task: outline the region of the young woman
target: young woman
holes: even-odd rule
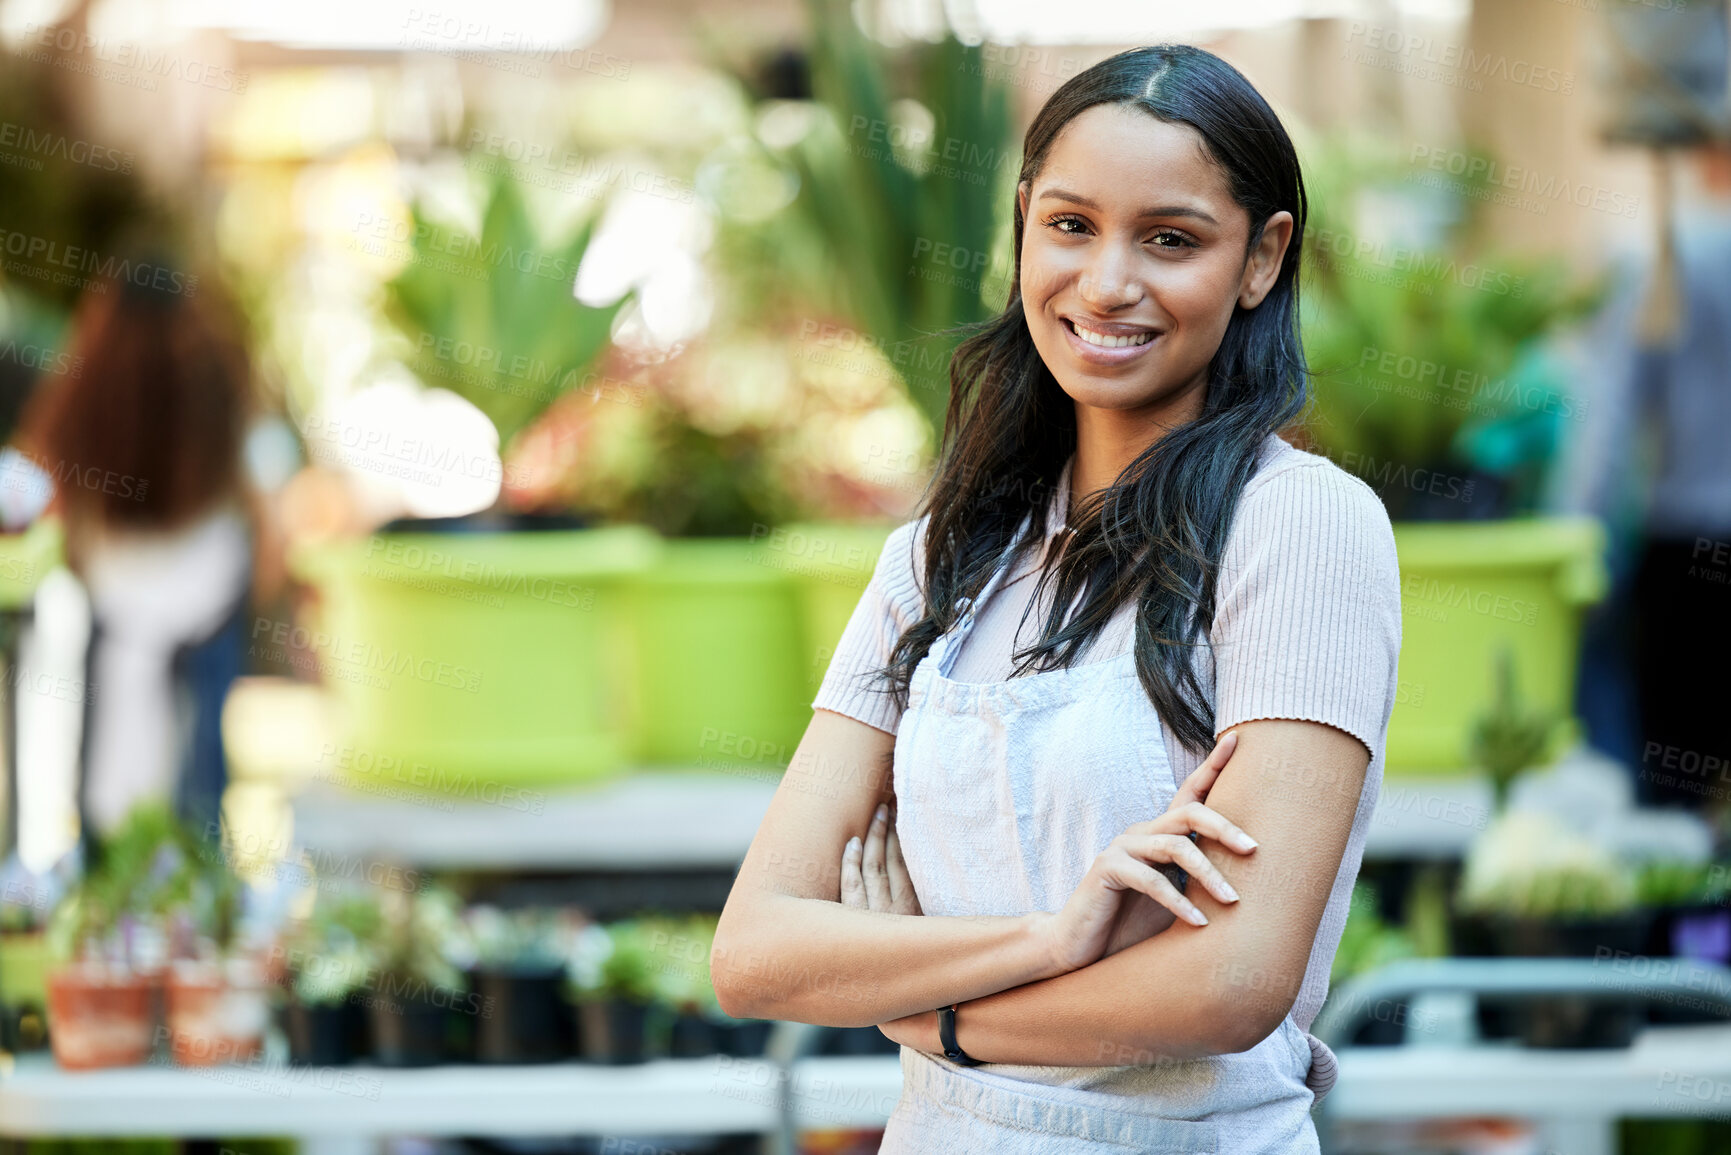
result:
[[[1015,210],[1016,275],[1007,309],[957,350],[942,460],[922,517],[892,533],[828,671],[811,722],[743,865],[721,920],[711,964],[720,1001],[730,1013],[844,1026],[875,1025],[901,1046],[902,1095],[886,1129],[883,1152],[1292,1152],[1318,1149],[1308,1109],[1332,1079],[1332,1055],[1305,1032],[1322,1003],[1380,781],[1400,640],[1398,569],[1390,523],[1369,486],[1275,435],[1302,414],[1308,394],[1296,312],[1305,200],[1296,152],[1276,116],[1241,74],[1205,50],[1162,45],[1123,53],[1081,73],[1054,92],[1027,132]]]

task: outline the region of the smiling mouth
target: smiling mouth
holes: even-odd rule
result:
[[[1119,348],[1145,345],[1154,339],[1158,334],[1155,330],[1146,330],[1125,334],[1110,334],[1091,329],[1069,318],[1063,318],[1063,322],[1079,339],[1088,344],[1104,348]]]

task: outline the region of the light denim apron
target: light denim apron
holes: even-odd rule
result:
[[[1061,909],[1097,855],[1126,827],[1164,813],[1178,784],[1166,753],[1161,724],[1135,673],[1134,654],[988,683],[953,682],[948,675],[977,615],[1011,568],[1007,555],[977,599],[961,602],[958,625],[936,641],[913,673],[893,752],[897,835],[926,916],[1013,915]],[[1247,1052],[1138,1067],[1070,1067],[988,1063],[971,1069],[907,1046],[901,1048],[902,1091],[884,1134],[880,1155],[987,1153],[1186,1153],[1317,1152],[1318,1142],[1309,1114],[1315,1096],[1308,1083],[1314,1043],[1288,1016],[1269,1037]],[[1333,1056],[1317,1041],[1318,1074],[1331,1076]]]

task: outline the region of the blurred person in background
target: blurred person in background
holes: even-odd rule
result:
[[[220,731],[221,705],[231,682],[242,670],[245,642],[244,613],[253,581],[257,518],[241,460],[253,385],[248,356],[224,310],[191,291],[192,280],[177,275],[142,285],[120,278],[90,286],[74,314],[70,351],[84,360],[82,375],[44,381],[24,412],[18,444],[54,482],[52,504],[65,530],[67,563],[89,592],[92,626],[79,804],[86,834],[105,835],[140,801],[168,801],[189,821],[203,823],[217,817],[227,776]]]
[[[1697,194],[1675,205],[1674,260],[1625,256],[1613,262],[1613,293],[1580,342],[1576,366],[1589,404],[1560,470],[1560,505],[1603,518],[1611,529],[1612,594],[1588,620],[1579,713],[1590,724],[1595,744],[1634,766],[1637,796],[1646,805],[1682,806],[1724,813],[1731,798],[1731,711],[1725,710],[1725,657],[1731,650],[1731,279],[1731,146],[1720,142],[1683,153],[1695,169]]]

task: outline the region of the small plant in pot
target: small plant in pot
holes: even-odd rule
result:
[[[1496,819],[1470,848],[1456,898],[1456,911],[1495,955],[1519,957],[1594,957],[1605,951],[1640,951],[1652,916],[1637,904],[1636,870],[1611,851],[1543,812],[1511,811]],[[1490,1018],[1503,1014],[1528,1045],[1556,1047],[1627,1046],[1637,1025],[1638,1005],[1631,999],[1570,996],[1528,998],[1514,1003],[1486,1001]]]
[[[668,1049],[672,1057],[703,1057],[715,1054],[742,1055],[761,1054],[771,1024],[763,1020],[736,1019],[722,1011],[712,985],[709,962],[717,920],[715,915],[695,914],[684,919],[653,923],[648,940],[656,956],[658,1001],[672,1013],[668,1029]]]
[[[297,1065],[336,1066],[348,1063],[366,1050],[365,1018],[356,997],[366,986],[373,959],[368,945],[378,942],[383,918],[376,896],[366,892],[338,895],[319,890],[307,916],[279,947],[288,995],[284,1009],[284,1030],[288,1040],[290,1062]]]
[[[1499,813],[1506,809],[1509,794],[1520,775],[1542,761],[1559,720],[1548,712],[1525,708],[1516,683],[1513,650],[1505,645],[1498,650],[1493,671],[1495,690],[1492,704],[1477,720],[1469,740],[1472,760],[1485,770],[1491,781],[1493,792],[1493,810]]]
[[[709,975],[709,956],[715,929],[715,918],[696,914],[685,919],[656,920],[650,925],[649,944],[654,952],[657,1002],[668,1010],[668,1052],[674,1058],[696,1058],[720,1053],[721,1047],[717,1030],[719,1009]]]
[[[577,935],[568,969],[568,979],[575,1003],[583,1056],[595,1061],[618,1064],[644,1062],[651,1054],[651,1014],[657,995],[653,956],[646,927],[634,919],[606,925],[592,924]]]
[[[1731,864],[1716,862],[1651,861],[1642,865],[1636,884],[1641,904],[1653,912],[1653,921],[1643,953],[1660,957],[1668,956],[1721,965],[1731,964]],[[1695,1008],[1656,1004],[1653,1009],[1656,1021],[1697,1022],[1705,1019]]]
[[[475,1055],[478,1061],[489,1063],[531,1063],[560,1061],[574,1054],[576,1024],[564,998],[567,964],[576,937],[585,921],[577,913],[538,907],[507,911],[485,904],[472,907],[464,918],[474,945],[476,961],[470,977],[485,1013],[476,1022]]]
[[[173,904],[170,920],[174,950],[165,985],[165,1025],[172,1058],[179,1065],[204,1066],[248,1060],[260,1052],[269,1018],[270,992],[262,959],[242,946],[239,930],[247,889],[232,867],[226,841],[213,838],[220,832],[213,826],[206,829],[212,837],[201,841],[192,831],[181,828],[185,867],[168,895]]]
[[[473,1021],[485,1011],[479,997],[469,991],[462,968],[473,957],[453,893],[437,886],[412,893],[390,890],[381,891],[384,918],[365,1002],[368,1007],[375,1061],[385,1067],[411,1067],[433,1065],[466,1054]]]
[[[87,870],[56,906],[47,924],[47,946],[52,962],[46,979],[50,1043],[58,1065],[72,1070],[140,1064],[150,1058],[168,954],[166,915],[179,892],[186,865],[182,836],[165,807],[140,807],[108,838],[91,846]]]

